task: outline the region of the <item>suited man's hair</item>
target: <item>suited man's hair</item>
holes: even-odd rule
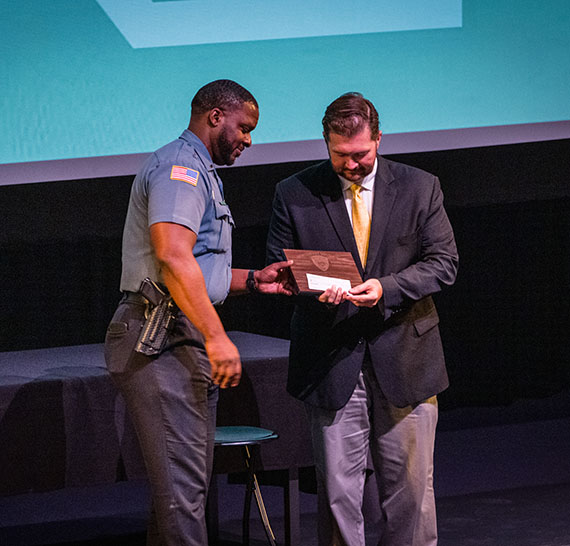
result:
[[[373,104],[359,93],[355,92],[350,92],[340,96],[327,107],[322,121],[324,137],[328,141],[330,132],[347,137],[351,137],[359,133],[368,125],[370,129],[372,139],[377,139],[379,134],[379,120],[378,113]]]
[[[191,105],[192,114],[202,114],[216,108],[227,111],[233,111],[242,107],[243,104],[247,102],[251,103],[258,109],[258,103],[251,93],[239,84],[231,80],[222,79],[213,81],[200,88],[192,100]]]

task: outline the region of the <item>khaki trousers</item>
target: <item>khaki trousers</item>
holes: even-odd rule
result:
[[[438,415],[437,400],[435,396],[413,406],[398,408],[389,403],[384,396],[371,367],[365,364],[353,394],[348,403],[341,410],[333,411],[306,405],[311,428],[318,486],[319,546],[365,546],[364,521],[362,512],[363,494],[366,473],[371,461],[375,474],[381,511],[377,533],[380,546],[435,546],[437,542],[437,529],[433,483],[433,458],[435,434]]]

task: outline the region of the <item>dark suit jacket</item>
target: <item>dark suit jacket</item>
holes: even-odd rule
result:
[[[292,318],[288,390],[293,396],[319,407],[337,410],[346,404],[355,387],[367,348],[381,388],[390,402],[399,407],[413,404],[440,392],[449,386],[438,325],[439,319],[431,295],[454,282],[457,270],[458,258],[453,232],[443,206],[443,197],[437,177],[421,170],[379,157],[375,185],[371,232],[366,270],[362,269],[339,179],[327,160],[298,173],[277,184],[267,246],[267,263],[284,259],[282,248],[317,250],[350,251],[364,279],[378,278],[383,286],[383,297],[375,308],[358,308],[349,302],[333,307],[318,302],[316,297],[299,296]]]

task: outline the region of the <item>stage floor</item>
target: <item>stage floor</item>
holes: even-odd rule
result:
[[[436,452],[436,484],[440,546],[570,546],[570,456],[570,418],[504,425],[439,431]],[[143,546],[148,490],[144,480],[119,484],[62,490],[46,493],[0,497],[0,546],[43,546],[47,545],[84,546]],[[221,476],[219,508],[221,545],[237,544],[240,540],[243,485],[229,484]],[[301,545],[316,546],[316,495],[301,492]],[[283,493],[280,487],[265,485],[262,490],[279,545],[283,543]],[[251,515],[251,546],[267,544],[255,506]],[[369,545],[375,546],[374,529],[368,529]]]

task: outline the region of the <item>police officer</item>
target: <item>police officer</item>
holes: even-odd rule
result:
[[[257,125],[259,114],[257,101],[246,89],[231,80],[217,80],[202,87],[192,100],[190,125],[178,139],[161,148],[149,157],[134,180],[124,229],[121,286],[124,295],[108,328],[105,345],[106,366],[124,398],[138,436],[151,487],[152,506],[147,537],[147,545],[206,545],[205,505],[212,463],[218,385],[223,388],[237,385],[242,373],[239,352],[225,332],[214,306],[224,301],[229,292],[257,291],[263,293],[291,294],[286,271],[287,261],[273,264],[260,271],[231,269],[231,233],[234,223],[213,163],[230,166],[251,142],[250,134]],[[159,355],[149,356],[134,350],[150,306],[138,289],[147,277],[169,292],[176,304],[174,324]]]

